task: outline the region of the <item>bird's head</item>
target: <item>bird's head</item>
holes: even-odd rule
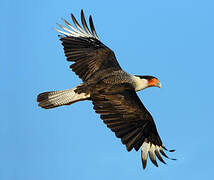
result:
[[[136,83],[137,81],[136,86],[136,91],[137,91],[150,87],[157,87],[161,88],[162,87],[160,82],[156,77],[152,76],[147,76],[149,75],[144,76],[136,75],[135,77],[137,78],[136,81],[137,79]]]

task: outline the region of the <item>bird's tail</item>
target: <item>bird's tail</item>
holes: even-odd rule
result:
[[[64,105],[69,105],[78,101],[80,101],[85,100],[90,98],[90,95],[86,95],[85,93],[81,93],[79,94],[75,92],[75,91],[77,87],[70,89],[66,90],[54,91],[51,91],[42,93],[37,96],[37,102],[39,103],[38,105],[43,108],[48,109],[53,108]]]

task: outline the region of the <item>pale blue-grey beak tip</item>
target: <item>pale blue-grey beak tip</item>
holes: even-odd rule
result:
[[[160,82],[158,82],[156,86],[160,88],[162,87],[162,86]]]

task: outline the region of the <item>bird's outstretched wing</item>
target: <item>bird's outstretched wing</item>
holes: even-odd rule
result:
[[[66,36],[59,36],[63,46],[64,46],[64,51],[68,61],[74,62],[70,67],[83,81],[87,81],[96,73],[105,69],[111,68],[111,71],[117,70],[121,69],[121,68],[115,57],[114,52],[107,47],[99,40],[95,30],[91,16],[89,17],[90,29],[88,27],[84,16],[83,9],[81,12],[81,18],[83,29],[79,24],[73,14],[71,14],[72,19],[76,27],[75,28],[65,20],[63,18],[64,23],[69,27],[67,28],[62,26],[58,24],[62,30],[55,29]]]
[[[148,154],[154,166],[158,166],[156,159],[156,155],[161,162],[165,163],[160,154],[168,158],[162,149],[167,150],[164,146],[161,140],[157,131],[156,126],[151,115],[147,110],[142,103],[134,90],[125,90],[121,91],[121,86],[119,86],[120,92],[118,92],[116,87],[111,93],[108,88],[104,91],[91,94],[91,98],[94,106],[94,110],[99,114],[101,118],[107,126],[109,128],[113,131],[118,138],[121,138],[122,143],[127,146],[126,147],[129,152],[134,148],[137,152],[141,147],[141,153],[143,168],[146,168]]]

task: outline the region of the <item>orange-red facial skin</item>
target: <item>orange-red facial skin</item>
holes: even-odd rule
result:
[[[153,79],[149,79],[148,82],[148,86],[151,87],[157,86],[157,85],[159,82],[160,81],[156,78],[151,78]]]

